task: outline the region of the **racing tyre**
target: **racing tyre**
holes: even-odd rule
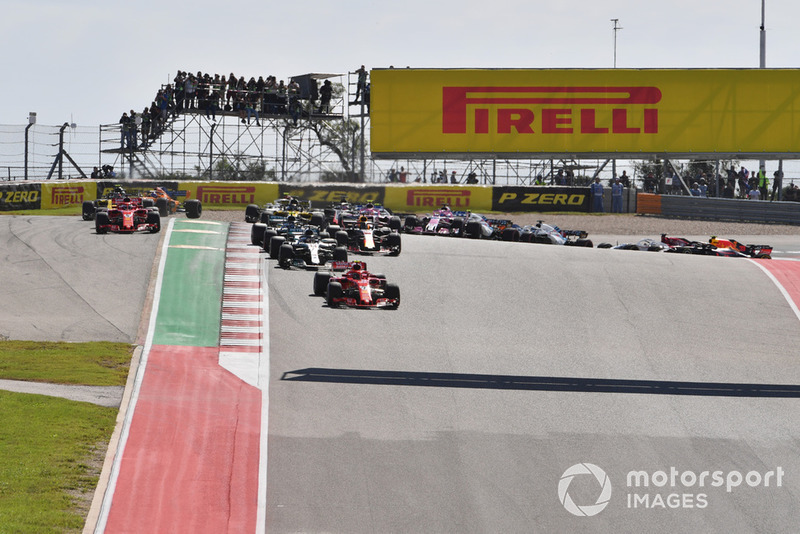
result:
[[[95,217],[95,207],[93,201],[87,200],[88,201],[83,201],[82,206],[82,218],[84,221],[93,220]]]
[[[338,307],[339,305],[335,300],[343,297],[343,288],[339,282],[329,282],[327,286],[326,293],[326,301],[329,307],[334,308]]]
[[[149,211],[147,214],[147,224],[151,226],[150,231],[152,233],[156,233],[160,232],[161,227],[160,220],[160,215],[155,211]]]
[[[336,246],[333,251],[333,261],[337,261],[348,262],[348,252],[346,247],[342,246]]]
[[[196,219],[200,217],[202,213],[202,206],[200,200],[196,199],[191,199],[185,201],[184,205],[187,218]]]
[[[264,211],[260,214],[259,220],[260,223],[268,224],[270,219],[270,212]]]
[[[103,211],[97,211],[95,218],[95,223],[96,233],[101,234],[106,234],[109,230],[106,228],[102,228],[102,226],[109,225],[110,223],[109,217],[107,212]]]
[[[258,221],[260,217],[260,207],[256,204],[249,204],[245,210],[245,222],[254,223]]]
[[[604,249],[609,249],[613,247],[614,246],[610,243],[606,243],[604,242],[605,243],[600,243],[597,247],[597,248]]]
[[[349,236],[347,232],[342,230],[338,230],[334,235],[336,241],[339,246],[347,246],[349,241]]]
[[[405,218],[404,225],[404,231],[408,232],[412,232],[419,224],[417,217],[413,215],[410,215]]]
[[[166,198],[161,197],[156,200],[156,206],[158,210],[160,216],[168,216],[169,213],[168,202]]]
[[[331,277],[331,273],[323,272],[316,272],[314,278],[313,287],[313,291],[315,296],[325,296],[329,281]]]
[[[464,224],[464,219],[461,217],[456,217],[452,219],[451,227],[451,231],[450,236],[461,236],[463,232]]]
[[[399,232],[402,228],[402,224],[399,216],[392,216],[389,221],[389,227],[391,230]]]
[[[292,245],[284,242],[279,248],[278,259],[279,266],[283,268],[289,268],[294,257],[294,249]]]
[[[579,246],[591,248],[593,247],[593,242],[589,239],[581,239],[583,238],[575,240],[575,246]]]
[[[530,243],[532,239],[532,232],[528,231],[522,231],[520,235],[520,241],[523,242]]]
[[[394,301],[391,307],[394,309],[398,309],[400,302],[400,293],[399,286],[393,283],[387,283],[384,293],[384,297],[388,299],[393,299]]]
[[[272,238],[278,235],[277,231],[273,228],[267,227],[266,228],[263,234],[262,240],[259,244],[265,251],[269,251],[269,246]],[[261,224],[260,222],[256,224]]]
[[[501,237],[503,241],[507,241],[518,242],[520,241],[520,233],[517,229],[513,228],[507,228],[503,230]]]
[[[480,222],[476,221],[470,221],[466,223],[465,234],[466,237],[476,239],[481,237],[481,227]]]
[[[390,233],[386,238],[386,244],[390,250],[390,255],[395,256],[400,255],[401,251],[401,237],[399,233]]]
[[[325,222],[325,217],[324,213],[320,212],[312,212],[310,222],[309,224],[313,226],[322,227]]]
[[[251,244],[258,246],[262,245],[264,238],[266,227],[266,225],[262,223],[254,223],[251,228]]]
[[[285,237],[281,236],[275,236],[270,239],[269,249],[270,259],[279,259],[279,254],[280,248],[285,241]]]
[[[156,207],[155,206],[155,199],[151,198],[143,198],[142,201],[142,207],[147,209],[148,208]]]

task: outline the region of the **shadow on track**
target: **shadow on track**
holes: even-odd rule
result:
[[[407,386],[514,390],[644,394],[661,395],[800,398],[800,385],[697,382],[586,378],[443,373],[317,368],[306,368],[284,373],[280,380],[293,381]]]

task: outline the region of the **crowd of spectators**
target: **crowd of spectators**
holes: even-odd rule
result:
[[[272,75],[255,77],[246,80],[244,76],[211,74],[201,72],[193,73],[179,70],[173,81],[159,89],[152,103],[137,114],[133,109],[123,114],[119,121],[121,126],[120,149],[134,149],[147,145],[161,134],[169,120],[181,113],[201,113],[215,121],[218,113],[237,116],[243,124],[261,126],[260,119],[265,115],[287,115],[296,123],[300,117],[313,113],[330,114],[333,89],[330,80],[325,80],[321,87],[317,87],[316,80],[308,79],[313,86],[301,92],[300,84],[292,79],[288,84]]]

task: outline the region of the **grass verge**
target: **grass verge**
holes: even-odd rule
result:
[[[0,341],[0,378],[6,379],[65,384],[100,386],[125,386],[134,345],[107,342],[71,343],[16,341]]]
[[[0,391],[0,509],[0,532],[29,533],[70,533],[82,531],[93,493],[97,485],[105,450],[115,424],[117,409],[37,395],[22,394]]]
[[[97,484],[108,444],[115,426],[118,409],[46,396],[0,391],[0,533],[38,534],[43,533],[77,533],[82,532]],[[105,386],[125,384],[134,346],[121,343],[68,343],[0,340],[0,378],[55,383]]]

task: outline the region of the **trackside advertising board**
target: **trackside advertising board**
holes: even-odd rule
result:
[[[413,212],[418,213],[436,210],[447,204],[453,211],[472,211],[476,212],[492,210],[492,187],[474,186],[469,187],[444,185],[440,186],[385,186],[385,204],[387,208],[400,212]]]
[[[41,209],[42,189],[41,184],[14,184],[0,186],[0,211],[32,210],[37,209]]]
[[[509,158],[553,154],[635,156],[645,154],[796,154],[800,145],[800,69],[723,69],[659,70],[609,69],[593,70],[383,69],[371,71],[371,152],[376,156],[420,155],[426,157],[444,157],[448,154],[494,154]]]

